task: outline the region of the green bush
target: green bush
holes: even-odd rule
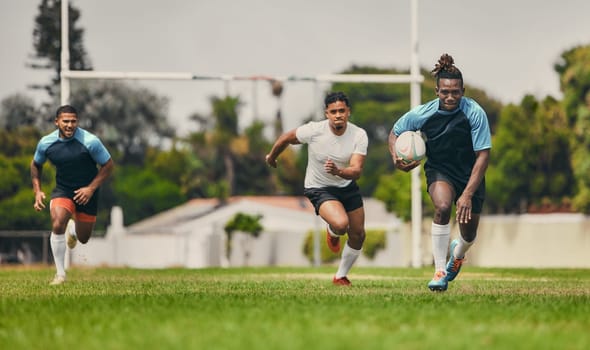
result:
[[[224,229],[230,239],[232,233],[235,231],[240,231],[245,232],[250,234],[254,237],[258,237],[258,235],[262,232],[263,226],[259,223],[263,215],[251,215],[240,212],[238,212],[229,220],[224,227]]]
[[[234,231],[238,231],[243,232],[250,234],[254,238],[258,237],[264,228],[260,222],[263,216],[261,215],[251,215],[240,212],[238,212],[230,219],[226,223],[223,230],[227,233],[226,248],[228,258],[231,254],[232,244],[232,235]],[[249,251],[245,254],[249,255]]]
[[[183,203],[187,200],[182,195],[179,185],[163,178],[158,174],[147,168],[145,169],[129,166],[118,168],[113,179],[115,196],[117,204],[123,208],[125,213],[124,220],[126,225],[131,224]]]
[[[386,231],[382,229],[377,230],[373,229],[374,230],[366,230],[366,237],[363,246],[363,255],[372,260],[375,256],[378,250],[385,249],[386,241],[386,234],[385,236]]]

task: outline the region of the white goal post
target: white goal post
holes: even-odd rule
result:
[[[285,82],[292,81],[309,81],[317,84],[322,82],[333,83],[337,82],[348,83],[410,83],[410,103],[413,108],[421,103],[421,93],[420,86],[424,79],[420,72],[418,58],[418,0],[411,0],[411,41],[410,74],[324,74],[313,76],[247,76],[198,74],[187,72],[128,72],[106,71],[77,71],[69,69],[69,23],[68,18],[69,0],[61,0],[61,39],[62,43],[60,61],[61,70],[60,77],[60,100],[62,105],[68,104],[70,96],[70,79],[117,79],[166,80],[210,80],[221,81],[256,80],[273,80]],[[421,244],[422,210],[421,191],[420,167],[411,170],[411,188],[412,252],[411,263],[413,267],[422,267]]]

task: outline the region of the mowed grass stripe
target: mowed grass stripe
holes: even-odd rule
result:
[[[53,273],[50,267],[18,268],[0,268],[0,349],[62,349],[71,347],[89,349],[383,349],[405,348],[412,349],[436,348],[469,349],[476,347],[503,349],[588,349],[590,344],[590,271],[583,269],[499,269],[465,268],[446,293],[432,293],[425,287],[432,273],[430,268],[419,269],[387,268],[356,268],[351,271],[352,288],[340,288],[330,285],[334,266],[317,268],[259,268],[142,270],[121,268],[71,269],[66,285],[53,287],[47,285]]]

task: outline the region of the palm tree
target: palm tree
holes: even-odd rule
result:
[[[283,127],[281,111],[281,98],[283,90],[283,83],[278,80],[274,79],[270,80],[272,92],[273,96],[277,99],[277,113],[276,111],[274,126],[275,138],[278,138],[283,132]]]

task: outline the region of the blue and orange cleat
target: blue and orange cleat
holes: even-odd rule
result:
[[[449,282],[453,281],[461,270],[461,267],[465,259],[463,258],[456,258],[454,255],[455,246],[460,242],[456,239],[451,242],[450,247],[450,258],[447,264],[446,269],[446,280]]]
[[[428,288],[432,291],[436,291],[440,292],[445,291],[447,290],[448,284],[445,271],[440,270],[442,271],[436,271],[433,278],[428,284]]]

